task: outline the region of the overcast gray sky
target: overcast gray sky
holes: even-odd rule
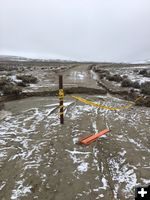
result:
[[[80,60],[107,61],[122,61],[129,62],[145,60],[150,60],[150,0],[0,0],[0,54],[9,54],[33,57],[55,58]]]

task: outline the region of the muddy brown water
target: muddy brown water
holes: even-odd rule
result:
[[[150,118],[150,110],[147,108],[133,107],[129,110],[117,111],[117,112],[105,110],[90,106],[74,100],[69,96],[65,96],[65,124],[60,126],[57,107],[58,105],[58,99],[54,97],[36,98],[30,98],[16,101],[12,101],[5,104],[5,117],[1,120],[0,129],[0,199],[5,200],[13,199],[22,200],[30,200],[34,199],[45,200],[64,200],[85,199],[89,200],[98,199],[110,200],[115,199],[134,199],[134,188],[136,184],[146,184],[150,183],[150,162],[149,157],[150,149],[149,138],[150,128],[149,124]],[[106,128],[110,128],[111,132],[97,140],[96,142],[88,146],[79,146],[76,143],[80,138],[92,133],[96,133]],[[111,106],[119,106],[129,103],[108,95],[106,96],[95,96],[83,95],[81,96],[96,102]]]

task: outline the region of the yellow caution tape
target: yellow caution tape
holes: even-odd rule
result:
[[[60,101],[62,99],[63,101],[64,95],[64,90],[63,89],[59,89],[59,95],[58,93],[59,97]],[[59,116],[63,115],[65,113],[63,112],[59,112]],[[65,105],[62,105],[58,107],[60,108],[60,109],[65,107],[63,106]]]
[[[133,107],[134,102],[131,103],[125,106],[117,107],[111,107],[99,104],[89,101],[80,97],[74,96],[71,97],[73,98],[80,101],[81,102],[85,103],[86,104],[90,105],[104,109],[115,111],[118,110],[127,109],[131,107],[132,105]],[[140,97],[136,99],[135,102],[136,102],[141,98],[143,97]]]
[[[59,98],[62,99],[64,98],[64,90],[63,89],[59,89]]]
[[[62,115],[64,114],[64,111],[62,112],[57,113],[60,115]],[[60,109],[66,107],[62,105],[63,106],[59,106]]]
[[[65,112],[60,112],[59,115],[63,115],[64,113]]]
[[[62,105],[58,107],[60,108],[60,109],[65,107],[66,106]]]

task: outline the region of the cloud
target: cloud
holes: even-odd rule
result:
[[[0,36],[0,53],[12,52],[14,54],[34,55],[47,57],[56,56],[80,60],[111,61],[132,61],[150,59],[150,41],[149,37],[150,33],[150,0],[89,0],[11,0],[0,0],[0,25],[1,29]]]

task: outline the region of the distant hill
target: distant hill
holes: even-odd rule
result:
[[[67,60],[53,59],[43,59],[29,58],[20,56],[16,56],[4,55],[0,55],[0,61],[25,61],[23,62],[30,61],[37,61],[38,63],[38,61],[42,62],[43,60],[43,62],[48,61],[58,61],[56,62],[61,61],[59,62],[63,61],[66,61],[67,63]]]
[[[119,64],[130,65],[132,64],[137,65],[148,65],[150,64],[150,60],[134,62],[129,63],[125,62],[120,62],[122,63],[118,62],[104,62],[88,61],[77,61],[73,60],[57,59],[50,59],[34,58],[29,58],[21,56],[17,56],[5,55],[0,55],[0,62],[53,62],[60,63],[58,62],[63,63],[82,63],[99,64],[114,64],[121,65]]]
[[[145,62],[147,63],[145,64],[150,64],[150,60],[149,60]]]
[[[150,60],[146,60],[142,61],[132,62],[132,64],[150,64]]]
[[[28,61],[33,60],[25,57],[15,56],[4,55],[0,55],[0,61]]]
[[[52,62],[56,63],[54,62],[59,63],[94,63],[92,64],[96,63],[98,62],[88,62],[84,61],[86,62],[72,60],[62,59],[50,59],[34,58],[30,58],[19,56],[4,55],[0,55],[0,62]]]

